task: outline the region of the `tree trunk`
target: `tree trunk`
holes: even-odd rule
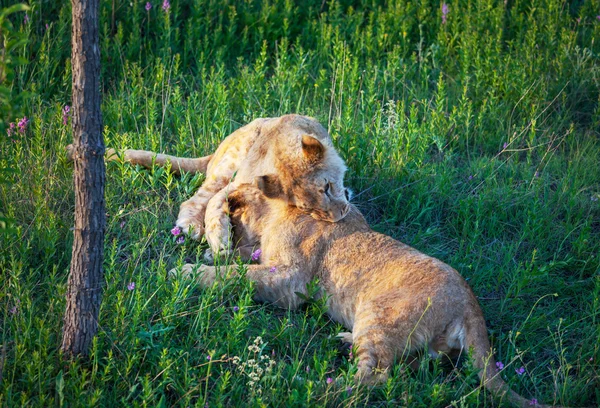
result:
[[[104,187],[105,183],[104,146],[102,130],[100,83],[100,59],[98,25],[99,17],[99,0],[72,0],[72,98],[74,150],[75,226],[71,265],[67,291],[67,301],[64,319],[62,349],[64,356],[87,355],[98,326],[98,315],[101,302],[103,285],[103,272],[102,268],[105,219]]]

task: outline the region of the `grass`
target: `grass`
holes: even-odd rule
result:
[[[498,359],[506,364],[502,376],[524,397],[570,406],[600,406],[600,165],[600,1],[449,1],[445,24],[442,18],[442,2],[308,1],[302,7],[288,0],[234,2],[173,0],[167,13],[156,0],[147,12],[144,0],[102,2],[100,24],[106,145],[117,148],[138,148],[196,157],[212,152],[223,137],[253,118],[295,112],[315,116],[328,128],[349,167],[347,182],[357,193],[356,203],[376,228],[456,267],[480,299]],[[166,270],[185,262],[199,262],[206,244],[188,241],[178,246],[169,232],[180,205],[202,181],[202,176],[174,178],[162,169],[148,171],[113,162],[107,164],[105,268],[106,283],[98,333],[89,361],[63,362],[59,352],[64,298],[72,244],[73,205],[72,168],[66,161],[63,147],[72,141],[69,116],[63,125],[63,107],[70,104],[70,2],[32,1],[27,24],[22,13],[11,17],[30,42],[18,52],[28,62],[16,69],[11,91],[30,93],[26,103],[15,107],[31,120],[26,131],[10,137],[0,128],[0,167],[15,169],[0,187],[0,212],[13,219],[14,230],[3,235],[0,245],[2,280],[0,292],[0,405],[7,406],[398,406],[495,406],[507,404],[476,388],[478,381],[468,362],[454,369],[425,359],[418,373],[398,364],[387,384],[376,389],[356,388],[351,380],[356,365],[331,337],[342,328],[329,320],[319,302],[293,313],[252,302],[252,286],[234,279],[228,287],[203,291],[183,283],[165,281]],[[252,366],[236,367],[261,355],[276,362],[272,371],[250,386]],[[327,377],[340,379],[328,386]]]

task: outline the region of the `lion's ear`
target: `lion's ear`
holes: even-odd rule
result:
[[[267,197],[272,199],[277,198],[283,195],[283,189],[280,181],[278,176],[273,174],[266,175],[255,177],[255,182],[258,189]]]
[[[323,158],[325,149],[323,145],[319,140],[314,137],[307,135],[302,135],[302,148],[304,157],[308,160],[312,162],[319,161]]]

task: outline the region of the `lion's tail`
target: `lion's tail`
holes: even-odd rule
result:
[[[467,317],[465,327],[466,331],[465,336],[465,342],[464,346],[466,350],[472,349],[472,357],[475,368],[479,370],[479,376],[483,385],[494,394],[500,397],[505,396],[513,405],[521,407],[549,407],[545,405],[538,404],[536,400],[528,400],[511,390],[501,377],[496,365],[489,342],[485,322],[480,310],[473,312]]]
[[[105,151],[105,160],[110,161],[121,159],[126,162],[140,165],[146,168],[150,168],[154,165],[165,167],[169,161],[171,164],[171,172],[179,176],[182,172],[195,173],[206,173],[207,167],[213,155],[197,158],[182,158],[164,154],[156,153],[148,151],[128,149],[123,151],[120,155],[114,149],[110,148]],[[71,144],[66,147],[68,160],[73,161],[75,156],[75,147]]]

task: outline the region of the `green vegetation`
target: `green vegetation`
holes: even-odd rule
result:
[[[172,0],[166,12],[161,2],[115,0],[101,2],[101,45],[106,145],[117,148],[138,148],[196,157],[212,152],[223,137],[254,118],[294,112],[315,116],[328,128],[350,169],[346,183],[357,192],[356,202],[375,228],[450,263],[463,274],[481,300],[498,360],[504,363],[503,377],[524,397],[571,406],[600,406],[600,16],[600,1],[521,0],[495,1],[398,1],[293,1]],[[12,50],[14,57],[26,59],[5,87],[15,96],[25,91],[29,96],[19,108],[30,121],[7,136],[8,123],[18,123],[22,116],[1,119],[0,167],[15,169],[0,187],[0,213],[14,221],[12,233],[3,234],[0,246],[0,406],[412,406],[465,406],[506,404],[475,388],[478,379],[468,363],[454,369],[425,359],[418,373],[398,364],[388,384],[374,389],[356,388],[351,380],[356,365],[331,337],[342,328],[328,320],[319,301],[294,314],[251,301],[252,286],[236,279],[225,289],[202,290],[165,279],[166,271],[184,262],[201,262],[205,243],[176,243],[170,232],[181,202],[192,194],[203,177],[173,177],[162,169],[148,171],[113,162],[107,165],[107,233],[105,255],[106,288],[100,318],[100,330],[89,361],[63,362],[58,351],[72,238],[73,199],[72,168],[66,161],[63,147],[72,141],[69,114],[63,108],[70,103],[70,1],[32,1],[30,10],[9,15],[16,33],[30,39]],[[259,355],[268,356],[276,365],[250,386],[252,367],[235,368]],[[18,115],[2,106],[0,113]]]

